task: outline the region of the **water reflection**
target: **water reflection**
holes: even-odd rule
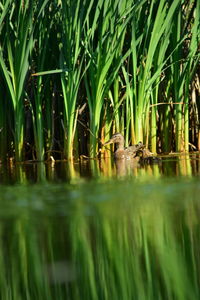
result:
[[[114,299],[147,299],[151,300],[160,299],[175,299],[180,300],[187,299],[198,300],[200,295],[200,262],[199,258],[200,228],[199,216],[200,210],[200,204],[199,200],[200,186],[198,178],[190,178],[184,176],[176,178],[162,178],[161,180],[142,182],[135,180],[110,180],[103,182],[96,180],[87,181],[80,184],[53,184],[48,182],[32,185],[26,185],[2,186],[0,190],[0,266],[1,270],[0,283],[0,293],[2,299],[27,299],[62,300],[69,299],[73,300]],[[160,166],[148,167],[140,169],[135,168],[133,172],[143,172],[142,178],[147,171],[155,176],[158,172]],[[61,164],[59,170],[63,170],[67,178],[69,174]],[[43,176],[44,170],[38,168]],[[71,170],[76,178],[77,173]],[[92,166],[96,168],[94,161]]]
[[[74,162],[70,161],[66,162],[57,162],[53,164],[49,163],[29,163],[0,165],[0,183],[5,184],[23,183],[23,184],[49,181],[50,182],[75,182],[81,180],[92,178],[105,178],[142,177],[153,177],[157,178],[161,177],[178,176],[193,176],[200,175],[200,158],[199,154],[193,154],[191,155],[169,156],[163,157],[159,163],[141,165],[134,161],[128,160],[121,160],[115,161],[109,158],[98,160],[83,160]]]
[[[182,156],[176,157],[164,157],[159,164],[148,164],[141,166],[128,161],[98,160],[88,160],[75,162],[39,163],[32,164],[28,163],[0,166],[0,180],[1,184],[0,195],[0,266],[1,270],[0,283],[0,294],[2,299],[40,299],[44,300],[65,299],[77,300],[120,299],[175,299],[179,300],[188,299],[196,300],[200,298],[200,262],[199,258],[200,228],[199,214],[200,210],[199,196],[200,192],[199,178],[192,175],[200,175],[200,160],[198,155]]]

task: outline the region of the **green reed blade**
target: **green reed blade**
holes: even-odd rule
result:
[[[29,58],[34,46],[33,34],[36,22],[33,24],[33,17],[37,18],[36,13],[37,8],[39,8],[38,17],[41,13],[41,9],[45,7],[48,1],[44,1],[42,5],[35,6],[32,2],[28,2],[21,1],[15,5],[12,3],[9,9],[9,14],[5,17],[7,34],[5,36],[5,46],[0,55],[0,64],[3,71],[6,82],[11,95],[12,102],[15,122],[14,138],[15,140],[15,152],[16,160],[21,160],[22,156],[24,140],[24,90],[29,68]]]
[[[76,127],[77,115],[76,110],[77,112],[78,93],[81,80],[83,75],[85,71],[83,68],[84,56],[84,52],[82,43],[83,33],[84,27],[83,26],[86,21],[88,12],[87,10],[88,6],[90,10],[89,2],[86,0],[81,6],[80,1],[74,5],[73,1],[67,3],[63,2],[62,12],[63,32],[61,52],[60,59],[60,64],[62,68],[68,68],[69,72],[61,75],[61,81],[64,98],[64,124],[67,136],[64,141],[64,153],[67,158],[71,159],[73,158],[74,144],[73,146]]]
[[[92,157],[96,156],[97,152],[98,138],[98,134],[100,123],[104,97],[108,92],[112,83],[117,75],[119,69],[126,56],[121,56],[119,49],[121,49],[124,42],[124,34],[129,18],[128,14],[126,10],[122,11],[118,11],[118,6],[115,2],[116,7],[115,14],[113,14],[112,2],[108,5],[104,5],[99,16],[99,22],[100,26],[98,32],[99,34],[96,48],[94,50],[91,45],[92,41],[88,44],[88,50],[90,54],[91,60],[89,68],[85,78],[87,89],[89,101],[90,119],[90,129],[91,133],[89,151]],[[113,29],[115,26],[115,31],[108,31],[108,24],[112,24]],[[122,22],[122,15],[125,19],[124,25]],[[94,25],[92,25],[92,29],[94,30]],[[101,1],[99,6],[101,7]]]

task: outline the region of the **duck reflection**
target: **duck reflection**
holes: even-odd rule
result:
[[[135,157],[137,158],[126,160],[128,159],[115,159],[115,163],[117,176],[121,176],[120,177],[124,176],[131,175],[135,174],[137,169],[140,165],[139,160],[140,162],[140,157]]]

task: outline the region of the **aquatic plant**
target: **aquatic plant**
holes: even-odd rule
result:
[[[107,1],[97,0],[79,2],[59,0],[50,1],[17,1],[5,0],[0,2],[0,74],[1,78],[0,95],[0,151],[1,159],[14,156],[16,160],[33,159],[41,160],[48,159],[52,154],[56,158],[70,158],[83,154],[93,157],[97,156],[102,141],[109,138],[113,132],[120,131],[125,137],[126,147],[130,143],[137,143],[140,139],[154,152],[186,151],[199,148],[199,77],[198,72],[199,68],[200,14],[199,1],[165,0],[157,1],[111,0]],[[79,150],[88,148],[83,153]]]

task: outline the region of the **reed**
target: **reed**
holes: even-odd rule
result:
[[[88,153],[83,153],[94,158],[98,153],[101,139],[108,138],[115,130],[124,134],[126,145],[142,140],[153,152],[162,151],[188,151],[191,142],[197,147],[198,141],[197,132],[195,138],[190,135],[191,124],[198,126],[199,111],[197,87],[193,91],[197,96],[195,102],[197,119],[192,112],[192,90],[194,80],[198,80],[200,30],[199,1],[165,0],[157,1],[111,0],[107,1],[97,0],[79,2],[65,1],[18,1],[5,0],[0,2],[0,74],[1,78],[0,97],[1,104],[0,117],[0,138],[1,158],[14,155],[16,160],[32,159],[43,160],[55,152],[55,157],[72,159],[80,154],[78,150],[88,147]],[[79,113],[81,106],[85,106],[83,122],[78,123],[84,128],[79,131],[77,124],[80,118]],[[79,147],[81,143],[85,143],[84,147]]]
[[[40,76],[32,78],[32,84],[29,96],[29,108],[31,112],[33,128],[34,138],[34,148],[36,155],[36,159],[43,162],[45,153],[45,146],[47,150],[49,150],[47,145],[45,145],[45,140],[45,136],[47,136],[44,131],[45,123],[46,123],[43,119],[43,111],[44,111],[51,116],[52,112],[51,113],[52,108],[49,104],[50,100],[45,99],[45,91],[48,87],[50,90],[47,77]],[[52,32],[52,28],[54,20],[53,16],[49,13],[48,18],[46,15],[47,9],[43,9],[40,14],[40,21],[36,23],[34,32],[35,46],[33,50],[33,56],[35,65],[31,67],[34,68],[34,72],[40,70],[44,70],[48,61],[48,67],[50,63],[46,58],[50,55],[48,47],[50,42],[49,40],[50,32]],[[43,104],[45,100],[45,111],[43,108]]]
[[[16,160],[19,161],[23,159],[24,129],[25,125],[24,116],[25,84],[27,83],[27,76],[29,69],[29,57],[33,50],[34,44],[33,36],[34,30],[33,19],[40,17],[41,12],[47,1],[45,1],[37,7],[38,9],[37,14],[34,15],[34,3],[27,1],[26,4],[22,0],[15,4],[11,1],[6,1],[4,11],[3,9],[4,21],[4,26],[6,29],[3,36],[3,43],[0,50],[0,63],[5,82],[7,83],[8,94],[10,98],[10,105],[13,112],[13,117],[15,125],[13,129],[14,133],[15,155]]]
[[[123,61],[127,57],[127,52],[123,56],[121,51],[123,46],[125,35],[126,26],[130,17],[129,16],[130,7],[122,6],[120,1],[113,1],[111,0],[106,2],[100,1],[96,4],[98,8],[95,12],[92,25],[87,24],[86,31],[91,32],[88,38],[87,50],[91,58],[89,67],[85,77],[85,82],[88,100],[90,119],[90,128],[91,134],[90,139],[89,152],[92,157],[96,156],[98,148],[98,135],[101,119],[102,108],[104,103],[104,97],[106,97],[111,85],[114,80]]]
[[[62,1],[61,15],[62,33],[62,41],[60,55],[60,64],[61,68],[65,69],[66,67],[67,71],[62,73],[61,78],[62,87],[64,99],[64,127],[65,132],[64,137],[64,155],[69,159],[73,159],[74,145],[74,139],[76,131],[76,126],[78,114],[78,104],[79,88],[84,71],[83,67],[83,63],[85,58],[83,48],[82,41],[84,38],[83,31],[87,16],[90,12],[93,0],[91,3],[87,0],[82,2],[77,0],[76,4],[74,1],[65,2],[67,1]]]
[[[135,48],[135,45],[132,46],[133,59],[134,79],[133,87],[138,87],[133,93],[135,106],[134,116],[135,120],[135,132],[136,140],[143,140],[148,143],[150,141],[151,147],[154,152],[156,150],[157,134],[157,128],[156,124],[157,118],[157,104],[159,103],[158,92],[160,78],[162,70],[166,63],[166,53],[168,48],[170,31],[172,27],[172,21],[179,1],[174,1],[169,7],[165,1],[160,1],[158,6],[156,1],[152,1],[146,8],[148,12],[145,17],[145,22],[141,24],[141,18],[144,13],[143,8],[141,9],[138,20],[136,19],[133,27],[132,28],[132,34],[135,40],[138,41],[138,48]],[[144,26],[144,30],[138,30],[141,36],[137,36],[137,24]],[[148,117],[149,111],[151,114],[150,120],[151,120],[150,126],[145,122]],[[150,137],[148,142],[147,138],[150,130]],[[152,20],[154,15],[154,23]]]
[[[182,113],[182,122],[177,122],[177,127],[182,127],[182,134],[177,129],[177,135],[180,137],[176,139],[177,143],[177,151],[184,150],[189,152],[189,96],[190,84],[194,76],[194,74],[197,64],[199,61],[200,55],[198,47],[199,47],[200,33],[199,27],[200,19],[200,6],[199,2],[193,2],[190,8],[185,7],[186,13],[186,19],[188,23],[192,19],[194,20],[190,29],[191,38],[187,46],[187,54],[186,59],[181,66],[181,73],[178,74],[179,84],[181,90],[182,90],[181,94],[183,102],[182,110],[180,106],[179,109]],[[186,24],[183,28],[183,30],[187,31]],[[188,36],[188,34],[185,35]]]
[[[32,21],[33,15],[33,7],[29,2],[25,7],[23,1],[19,1],[19,6],[17,6],[11,1],[8,2],[8,7],[4,21],[6,28],[6,33],[3,42],[3,48],[1,45],[0,56],[0,64],[7,86],[9,94],[11,100],[10,104],[12,108],[15,127],[14,128],[15,152],[16,160],[21,160],[22,156],[24,137],[24,107],[23,103],[24,87],[29,66],[28,61],[29,55],[33,48],[33,25]]]

